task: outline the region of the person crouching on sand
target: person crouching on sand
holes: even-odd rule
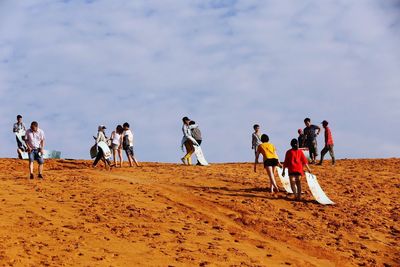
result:
[[[123,158],[122,151],[122,141],[123,127],[120,125],[119,124],[116,128],[116,130],[112,132],[111,137],[112,143],[112,147],[114,163],[113,165],[116,167],[117,167],[117,155],[119,159],[119,167],[122,167]]]
[[[285,159],[283,166],[282,176],[285,176],[285,168],[287,168],[289,173],[290,183],[295,199],[300,200],[301,198],[302,187],[301,186],[301,177],[305,174],[303,169],[306,165],[307,170],[311,173],[308,163],[308,161],[304,154],[302,150],[299,149],[298,140],[296,139],[291,139],[291,145],[292,149],[291,149],[286,152]]]
[[[279,189],[276,183],[274,175],[277,166],[281,166],[279,159],[277,155],[275,146],[271,143],[269,143],[269,139],[268,135],[264,134],[261,136],[261,140],[262,144],[259,145],[255,157],[254,171],[256,172],[256,169],[258,162],[259,155],[262,154],[263,156],[264,163],[264,167],[266,170],[271,184],[270,189],[273,194],[274,190],[278,191],[279,193]]]
[[[105,163],[106,169],[108,165],[108,167],[111,168],[111,161],[110,163],[109,159],[105,158],[105,154],[102,148],[98,146],[98,148],[97,146],[98,152],[94,161],[92,167],[95,168],[100,160],[101,160]],[[98,143],[103,142],[107,143],[108,141],[107,136],[106,138],[105,131],[106,127],[104,125],[101,125],[98,127],[98,131],[96,139],[96,144],[100,144]]]
[[[35,120],[31,124],[30,129],[27,130],[25,137],[29,159],[30,180],[34,178],[33,170],[34,166],[35,159],[39,165],[39,171],[38,178],[43,179],[43,169],[44,161],[43,156],[45,140],[45,135],[42,129],[39,129],[38,124]]]

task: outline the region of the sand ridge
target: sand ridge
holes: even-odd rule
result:
[[[335,167],[328,165],[313,167],[325,192],[338,205],[332,206],[317,205],[308,192],[304,202],[289,201],[284,193],[272,195],[267,192],[267,176],[260,166],[258,173],[254,173],[250,163],[224,164],[214,164],[208,167],[184,166],[174,164],[144,163],[142,168],[130,168],[114,169],[110,172],[100,169],[90,169],[90,161],[50,160],[46,162],[45,181],[28,180],[26,174],[27,162],[11,159],[0,159],[0,257],[0,265],[23,266],[238,266],[381,266],[400,266],[399,232],[399,219],[400,159],[354,160],[340,160]]]

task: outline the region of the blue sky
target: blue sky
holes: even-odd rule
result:
[[[26,123],[36,119],[47,134],[47,148],[60,150],[68,158],[87,158],[98,124],[106,124],[110,129],[126,121],[131,122],[136,138],[135,150],[139,160],[177,162],[182,155],[179,147],[181,138],[181,118],[187,115],[199,123],[204,136],[204,152],[211,162],[251,161],[253,155],[250,149],[252,125],[258,122],[282,155],[299,128],[304,128],[303,119],[310,116],[315,124],[326,118],[330,122],[334,137],[337,156],[341,158],[400,157],[400,145],[396,138],[400,129],[400,51],[400,2],[371,0],[349,1],[246,0],[194,1],[181,0],[145,1],[62,1],[38,0],[26,1],[0,0],[0,117],[1,157],[15,157],[15,141],[11,131],[16,114],[23,114]],[[322,135],[319,140],[321,150],[323,141]]]

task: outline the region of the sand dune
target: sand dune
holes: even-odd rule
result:
[[[328,164],[314,169],[322,186],[330,198],[338,204],[334,206],[322,206],[313,201],[311,195],[306,192],[304,202],[289,201],[284,193],[272,195],[266,191],[267,177],[260,166],[258,174],[253,173],[251,164],[216,164],[209,167],[187,167],[171,164],[145,163],[142,168],[114,169],[110,172],[100,169],[89,169],[90,161],[46,161],[45,181],[27,180],[27,162],[0,158],[0,265],[17,266],[256,266],[400,266],[399,227],[400,159],[356,160],[340,160],[334,168]]]

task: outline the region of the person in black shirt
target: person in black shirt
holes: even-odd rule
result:
[[[309,149],[309,152],[312,164],[315,164],[318,154],[317,141],[317,137],[322,129],[319,126],[311,124],[311,122],[310,118],[303,119],[306,126],[303,131],[304,135],[304,140],[303,145]]]
[[[304,146],[305,141],[305,137],[303,133],[303,130],[302,129],[298,129],[298,133],[299,135],[297,141],[298,139],[298,142],[299,148],[303,148]]]

